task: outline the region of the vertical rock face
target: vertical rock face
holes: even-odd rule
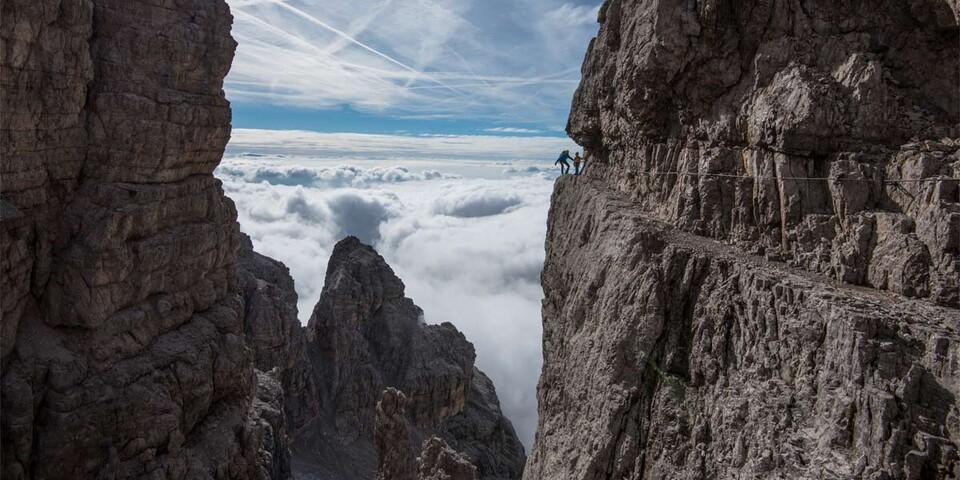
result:
[[[960,35],[957,3],[940,0],[906,2],[610,0],[600,10],[601,33],[590,45],[567,129],[593,156],[584,176],[559,180],[550,213],[544,274],[544,367],[538,390],[540,414],[537,436],[525,473],[526,479],[786,478],[928,479],[958,476],[960,320],[958,281],[960,243]]]
[[[396,423],[404,415],[410,425],[410,450],[428,435],[439,434],[478,466],[482,479],[520,478],[525,460],[523,449],[509,421],[503,417],[491,382],[474,366],[475,355],[473,347],[452,324],[424,325],[421,311],[404,293],[404,285],[379,254],[352,236],[336,244],[328,266],[324,289],[309,321],[306,350],[319,409],[315,417],[291,422],[297,433],[293,440],[294,467],[319,478],[373,478],[378,464],[376,444],[379,409],[389,411],[380,420]],[[404,393],[389,390],[380,398],[386,387],[392,387]],[[397,395],[404,395],[404,401],[396,400]]]
[[[250,237],[241,233],[241,244],[237,264],[237,275],[244,306],[244,330],[247,343],[252,350],[254,358],[254,366],[258,371],[267,372],[279,382],[283,395],[283,409],[289,428],[302,426],[319,413],[319,395],[310,361],[307,356],[307,336],[298,318],[297,295],[288,268],[280,262],[255,252]]]
[[[415,458],[411,446],[412,427],[407,416],[407,400],[403,393],[393,388],[386,388],[377,404],[375,441],[379,459],[376,480],[478,480],[477,468],[463,455],[450,448],[448,444],[438,437],[431,437],[424,442],[422,451],[419,457]]]
[[[260,446],[257,458],[257,470],[254,477],[258,480],[283,480],[291,477],[290,454],[288,440],[287,424],[284,408],[285,400],[283,384],[270,374],[256,370],[258,381],[256,395],[249,411],[250,421],[254,426],[254,442]]]
[[[281,263],[254,252],[248,236],[242,235],[237,271],[243,300],[245,337],[253,352],[254,362],[261,378],[275,379],[281,386],[286,423],[271,427],[289,431],[293,473],[299,478],[371,479],[377,474],[386,479],[417,478],[416,452],[423,438],[436,434],[462,452],[475,465],[482,479],[515,479],[520,477],[526,457],[510,422],[503,416],[491,381],[474,366],[474,348],[451,324],[424,325],[421,310],[405,297],[403,283],[375,250],[350,237],[337,244],[328,265],[325,287],[306,329],[297,318],[297,298],[288,269]]]
[[[324,289],[310,319],[308,330],[318,358],[316,365],[325,381],[321,393],[321,402],[338,413],[337,430],[352,435],[372,432],[374,407],[384,386],[397,386],[410,398],[417,426],[429,428],[463,410],[466,403],[466,393],[472,381],[475,354],[472,345],[449,323],[435,326],[423,324],[422,312],[404,293],[404,284],[376,252],[352,236],[337,244],[330,259]]]
[[[244,339],[242,303],[232,276],[238,239],[235,210],[212,175],[229,136],[230,109],[221,88],[236,46],[229,34],[232,18],[224,1],[194,0],[160,3],[135,0],[10,0],[0,5],[2,144],[2,215],[0,219],[2,314],[2,474],[2,478],[256,478],[260,469],[261,441],[271,423],[264,405],[253,402],[258,383]]]
[[[535,443],[524,477],[532,479],[661,478],[950,478],[957,473],[957,404],[960,351],[957,310],[873,290],[844,286],[789,266],[744,254],[736,248],[675,230],[642,214],[631,200],[592,180],[564,178],[557,187],[548,237],[549,253],[544,275],[545,365],[539,385],[540,418]]]
[[[253,252],[250,240],[239,233],[234,207],[213,175],[230,133],[230,110],[221,88],[236,46],[229,34],[232,18],[223,0],[181,0],[161,3],[141,0],[4,0],[0,5],[0,70],[2,74],[0,176],[0,301],[0,397],[0,475],[5,479],[108,478],[195,479],[283,479],[294,473],[372,479],[377,464],[373,445],[375,401],[386,385],[407,391],[413,442],[435,433],[468,453],[485,479],[520,478],[525,458],[511,424],[502,416],[491,382],[474,367],[474,347],[451,325],[423,326],[420,309],[404,296],[404,286],[374,250],[350,238],[336,247],[324,292],[306,331],[298,322],[294,284],[285,265]],[[437,465],[455,466],[462,457],[439,452]],[[290,438],[295,438],[295,461],[291,470]]]
[[[792,264],[848,282],[960,307],[960,270],[956,261],[960,248],[960,143],[960,106],[957,5],[946,0],[900,1],[878,0],[848,4],[829,1],[748,2],[671,0],[644,2],[610,0],[601,11],[601,29],[586,55],[583,81],[575,97],[568,130],[576,140],[594,151],[591,175],[637,200],[637,207],[684,230],[740,245],[743,249],[785,259]]]
[[[393,388],[388,388],[383,391],[381,398],[376,407],[376,422],[374,440],[378,456],[378,464],[376,476],[376,480],[417,480],[416,458],[411,446],[411,429],[407,414],[408,401],[403,393]]]
[[[465,457],[452,449],[442,440],[437,437],[432,437],[424,442],[423,449],[419,460],[418,475],[420,480],[478,480],[477,470]]]

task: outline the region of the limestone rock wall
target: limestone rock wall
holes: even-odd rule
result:
[[[591,155],[584,176],[559,179],[551,202],[543,277],[544,366],[538,389],[540,415],[536,440],[525,470],[525,479],[781,478],[936,479],[960,476],[957,365],[960,311],[960,38],[957,3],[943,0],[838,2],[813,0],[760,1],[608,0],[599,12],[600,30],[588,49],[567,130]]]
[[[412,427],[409,422],[407,408],[409,402],[403,393],[393,388],[387,388],[383,392],[376,408],[376,419],[374,439],[378,458],[378,464],[376,474],[376,480],[417,480],[417,469],[415,453],[412,448]]]
[[[491,381],[475,367],[475,349],[452,324],[428,325],[423,322],[423,312],[404,293],[404,284],[375,250],[351,236],[337,243],[328,265],[324,288],[307,327],[307,355],[312,382],[315,386],[318,410],[314,417],[290,421],[296,433],[292,441],[294,467],[318,478],[370,479],[385,462],[376,447],[385,437],[396,441],[395,431],[382,429],[383,424],[409,423],[409,446],[394,445],[386,464],[391,475],[410,475],[413,470],[393,460],[404,458],[412,462],[411,454],[423,439],[436,434],[465,454],[484,480],[520,479],[526,455],[509,421],[503,416]]]
[[[296,433],[296,429],[318,415],[320,410],[318,388],[312,365],[307,353],[307,335],[298,318],[297,303],[298,298],[288,268],[280,262],[255,252],[250,238],[242,233],[237,265],[237,276],[243,299],[244,311],[243,315],[245,338],[254,356],[254,367],[261,372],[266,372],[280,384],[283,395],[283,412],[292,435]]]
[[[524,479],[768,478],[881,478],[914,479],[954,478],[960,468],[957,455],[960,336],[957,310],[874,290],[844,285],[784,264],[742,254],[738,249],[677,230],[638,212],[630,198],[588,178],[564,178],[557,184],[548,239],[549,253],[544,274],[545,364],[539,387],[540,416],[535,443]]]
[[[960,181],[960,104],[957,6],[948,0],[840,2],[828,1],[651,1],[609,0],[600,12],[601,27],[584,60],[583,81],[575,96],[568,131],[594,154],[589,174],[632,196],[645,211],[685,230],[740,245],[744,250],[767,255],[848,282],[960,307]]]
[[[377,404],[375,440],[378,454],[377,480],[478,480],[477,468],[462,454],[454,450],[443,440],[435,436],[431,437],[424,441],[422,451],[415,459],[410,438],[415,437],[414,429],[409,420],[407,409],[408,401],[403,393],[393,388],[386,388]]]
[[[235,210],[212,175],[230,134],[230,110],[221,87],[236,45],[230,36],[232,18],[224,1],[194,0],[161,3],[135,0],[4,0],[0,6],[0,117],[0,156],[2,332],[2,474],[3,478],[256,478],[260,467],[261,439],[270,422],[253,418],[261,410],[253,401],[258,384],[244,340],[242,303],[233,274],[238,235]]]
[[[0,3],[0,141],[0,310],[0,413],[0,475],[5,479],[109,478],[193,479],[284,479],[295,473],[302,478],[373,478],[377,463],[373,442],[375,402],[385,386],[401,386],[410,397],[410,418],[417,438],[436,433],[467,450],[484,479],[519,478],[526,457],[509,421],[503,417],[491,382],[474,367],[474,348],[451,324],[424,326],[420,309],[404,296],[403,284],[375,251],[352,238],[336,246],[326,287],[307,329],[299,324],[293,280],[284,264],[255,253],[249,238],[239,233],[235,208],[212,175],[230,135],[230,109],[222,88],[236,45],[230,35],[232,19],[225,1],[65,0],[5,0]],[[441,450],[435,456],[439,463],[462,459]]]

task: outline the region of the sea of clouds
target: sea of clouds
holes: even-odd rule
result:
[[[407,294],[424,310],[427,323],[452,322],[476,346],[478,366],[494,380],[505,413],[511,418],[523,442],[530,447],[536,425],[536,385],[541,368],[540,275],[543,261],[547,211],[556,171],[550,168],[558,146],[569,147],[564,140],[550,139],[542,141],[543,157],[483,160],[487,148],[462,147],[477,151],[471,155],[447,160],[439,155],[449,144],[472,145],[477,138],[443,139],[397,138],[396,142],[418,144],[398,157],[390,146],[358,158],[307,155],[308,148],[296,143],[292,149],[262,141],[251,145],[249,132],[240,131],[239,142],[232,143],[217,173],[228,196],[236,202],[242,231],[250,235],[257,251],[286,263],[296,283],[300,319],[305,325],[322,290],[327,262],[335,242],[351,234],[379,250],[407,286]]]

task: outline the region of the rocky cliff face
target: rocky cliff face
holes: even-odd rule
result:
[[[189,0],[168,4],[133,0],[3,1],[0,24],[2,83],[2,250],[2,478],[256,478],[266,420],[257,416],[254,400],[257,382],[243,337],[242,305],[232,275],[238,236],[235,210],[212,175],[229,136],[230,110],[221,88],[236,46],[230,36],[231,17],[224,1]]]
[[[0,5],[0,115],[0,182],[0,358],[0,430],[0,475],[5,479],[109,478],[279,479],[319,472],[342,478],[372,478],[378,462],[372,445],[375,399],[386,386],[400,386],[408,393],[415,436],[440,435],[467,453],[485,478],[518,478],[524,462],[523,450],[499,408],[490,381],[475,369],[473,347],[450,325],[422,326],[419,309],[403,296],[403,285],[375,252],[351,238],[336,248],[327,288],[307,331],[297,321],[296,295],[286,266],[255,253],[237,226],[235,209],[212,175],[230,135],[230,110],[221,88],[236,45],[230,36],[232,18],[225,1],[63,0],[4,0]],[[439,463],[446,452],[434,449]]]
[[[550,213],[544,274],[544,368],[539,387],[540,421],[525,479],[668,478],[955,478],[958,474],[958,403],[960,227],[960,51],[957,3],[944,1],[892,2],[610,1],[600,11],[601,30],[588,51],[567,131],[593,155],[585,176],[559,180]]]
[[[401,408],[410,423],[409,452],[425,438],[436,434],[468,457],[484,479],[520,478],[525,460],[523,449],[510,423],[502,414],[492,384],[474,365],[474,348],[452,324],[428,325],[423,323],[422,312],[404,293],[404,285],[379,254],[352,236],[336,244],[328,266],[324,289],[309,321],[306,348],[312,384],[317,388],[318,409],[314,417],[291,421],[296,433],[293,442],[295,468],[321,478],[369,479],[374,477],[378,463],[375,445],[377,405],[385,388],[392,387],[403,393],[405,399]],[[400,465],[393,467],[396,471],[407,471]]]
[[[298,318],[297,295],[288,268],[280,262],[255,252],[251,241],[247,235],[241,233],[241,247],[238,254],[237,273],[244,306],[244,330],[247,343],[252,350],[254,359],[254,367],[261,372],[266,372],[280,384],[283,395],[283,412],[287,421],[285,427],[293,429],[290,433],[294,435],[298,427],[305,424],[318,415],[320,408],[319,392],[311,361],[308,357],[307,335]]]
[[[957,179],[960,106],[958,99],[957,4],[946,0],[874,1],[840,4],[830,1],[750,2],[678,1],[645,2],[608,1],[601,12],[602,29],[589,48],[568,128],[572,136],[595,154],[592,176],[637,200],[637,207],[686,231],[739,245],[745,251],[767,255],[836,279],[956,307],[960,305],[957,255],[960,250],[960,212]]]
[[[408,402],[403,392],[387,387],[377,405],[375,439],[379,460],[376,478],[380,480],[478,480],[477,468],[462,454],[453,450],[446,442],[435,436],[429,438],[423,444],[423,450],[415,459],[411,443],[413,428],[409,420],[407,411]]]

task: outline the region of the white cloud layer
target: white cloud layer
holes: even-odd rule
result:
[[[433,203],[432,211],[436,214],[462,218],[470,218],[483,217],[502,214],[520,207],[523,203],[523,197],[511,191],[505,191],[487,186],[478,186],[466,188],[457,186],[447,188],[437,196]]]
[[[523,128],[513,127],[496,127],[484,129],[485,132],[501,133],[518,134],[530,134],[543,133],[543,130]]]
[[[579,81],[579,66],[589,39],[595,32],[599,0],[352,0],[348,2],[320,2],[313,0],[228,0],[235,18],[233,34],[240,44],[226,86],[231,100],[317,108],[328,108],[345,104],[364,111],[389,112],[415,117],[461,117],[507,122],[525,122],[557,128],[562,127],[571,94]]]
[[[218,172],[221,177],[229,177],[255,183],[264,182],[278,185],[338,188],[347,187],[364,187],[372,184],[427,180],[439,178],[454,178],[458,176],[443,174],[436,170],[424,170],[418,173],[401,166],[364,168],[347,165],[319,168],[309,168],[284,165],[254,165],[241,163],[224,165],[219,168]]]
[[[393,135],[344,133],[324,133],[308,131],[291,130],[234,129],[228,148],[228,153],[237,154],[275,156],[279,154],[309,156],[324,158],[344,158],[352,160],[409,160],[442,159],[474,160],[484,162],[492,160],[554,160],[558,152],[566,149],[575,150],[578,146],[567,138],[553,137],[523,137],[472,135]]]
[[[290,154],[301,147],[296,143],[281,152],[252,157],[233,154],[226,159],[216,173],[223,180],[226,193],[236,202],[242,230],[251,236],[258,251],[286,263],[296,281],[301,321],[306,322],[321,291],[327,262],[334,244],[345,235],[355,235],[376,247],[407,285],[407,294],[423,308],[428,323],[452,322],[475,344],[478,354],[478,365],[494,379],[505,413],[512,419],[522,440],[529,448],[536,424],[536,385],[541,365],[540,283],[547,211],[555,173],[549,170],[552,161],[423,161],[366,160],[343,166],[340,161]],[[552,150],[538,156],[554,156]]]

